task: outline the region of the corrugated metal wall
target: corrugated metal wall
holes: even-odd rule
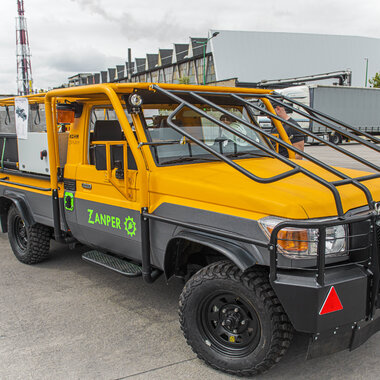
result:
[[[231,31],[220,30],[218,36],[210,40],[210,49],[214,56],[216,75],[216,80],[223,80],[236,77],[240,82],[258,82],[264,79],[276,79],[303,76],[320,73],[342,70],[349,68],[353,71],[352,86],[364,86],[365,76],[365,58],[369,58],[369,79],[380,69],[380,39],[363,37],[290,33]]]

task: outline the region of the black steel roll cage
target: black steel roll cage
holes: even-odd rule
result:
[[[228,111],[224,108],[210,101],[201,95],[228,95],[246,105],[262,112],[268,116],[292,127],[375,170],[380,171],[380,167],[342,148],[322,139],[318,136],[254,104],[245,98],[267,99],[271,102],[285,106],[290,109],[362,144],[380,153],[380,148],[372,143],[379,143],[380,139],[362,132],[357,129],[285,96],[277,94],[247,94],[221,93],[162,89],[157,85],[152,85],[153,89],[165,95],[179,104],[169,116],[166,123],[175,130],[254,181],[261,183],[271,183],[291,176],[298,173],[302,173],[329,189],[334,197],[338,216],[327,220],[287,220],[278,224],[272,231],[269,242],[265,242],[235,234],[228,233],[220,229],[211,229],[169,218],[151,214],[146,210],[142,212],[142,217],[147,220],[151,219],[193,230],[267,248],[270,254],[270,279],[272,283],[277,280],[278,266],[278,234],[280,230],[290,227],[295,228],[318,229],[318,241],[316,261],[316,281],[321,286],[325,285],[326,256],[325,258],[326,231],[328,227],[370,221],[370,230],[368,234],[370,242],[368,259],[363,264],[370,278],[368,316],[373,316],[376,310],[379,290],[380,271],[379,252],[376,229],[379,229],[379,212],[369,190],[362,182],[371,179],[380,178],[380,173],[353,178],[328,165],[265,131]],[[172,119],[183,107],[187,107],[235,135],[291,167],[291,169],[281,174],[268,178],[260,178],[222,154],[216,151],[175,124]],[[323,179],[273,150],[260,144],[252,139],[211,116],[199,108],[180,97],[181,94],[189,95],[198,101],[220,111],[265,137],[277,143],[307,159],[340,178],[340,180],[329,182]],[[363,215],[350,215],[344,214],[340,195],[337,187],[350,184],[360,189],[365,194],[369,210]],[[370,143],[342,128],[362,134],[374,142]],[[306,110],[308,114],[282,101],[294,103]],[[360,264],[351,261],[340,264],[339,266],[355,265]],[[330,121],[338,125],[331,124]]]
[[[322,139],[315,134],[264,109],[245,98],[265,99],[286,107],[296,112],[360,143],[380,153],[380,148],[373,143],[380,143],[380,139],[366,133],[362,134],[371,139],[371,143],[343,129],[345,128],[362,135],[358,129],[331,117],[306,105],[280,94],[248,94],[192,91],[163,89],[157,85],[153,85],[152,89],[166,96],[179,104],[169,116],[166,121],[170,127],[249,178],[259,183],[271,183],[301,173],[329,189],[333,195],[335,201],[338,218],[345,218],[341,198],[337,187],[350,184],[358,188],[365,194],[369,209],[374,209],[375,205],[370,191],[362,182],[376,178],[380,178],[380,167],[363,158],[356,155],[343,148]],[[224,155],[216,151],[174,123],[173,119],[185,106],[257,148],[288,165],[292,169],[269,178],[258,177],[254,174]],[[254,109],[258,110],[271,118],[279,121],[321,142],[363,164],[379,172],[379,173],[353,178],[325,163],[285,142],[281,139],[263,130],[259,127],[237,116],[201,95],[219,95],[231,97],[243,104]],[[329,172],[341,179],[331,182],[326,180],[306,169],[297,163],[279,154],[272,149],[261,144],[210,115],[186,100],[180,97],[182,95],[190,96],[202,103],[207,105],[229,116],[234,120],[290,150],[312,162]],[[289,101],[306,110],[308,113],[290,106]],[[321,119],[321,117],[331,121],[337,125]]]

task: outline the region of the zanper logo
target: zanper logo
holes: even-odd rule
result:
[[[88,224],[96,225],[96,224],[110,228],[118,230],[122,230],[122,222],[119,217],[116,217],[111,215],[95,212],[91,209],[88,209]],[[124,221],[124,228],[127,234],[133,238],[136,234],[136,224],[131,216],[127,216]]]
[[[125,219],[125,224],[124,222],[125,228],[125,229],[127,232],[127,234],[131,236],[135,236],[136,232],[136,224],[134,221],[134,219],[128,216],[129,217]]]

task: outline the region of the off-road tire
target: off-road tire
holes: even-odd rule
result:
[[[181,328],[188,343],[199,358],[215,369],[239,376],[251,376],[265,372],[282,358],[289,346],[293,335],[293,328],[284,310],[269,283],[268,274],[265,270],[258,268],[244,273],[230,261],[221,261],[210,265],[197,272],[186,284],[180,297],[179,306],[179,316]],[[210,294],[217,293],[223,291],[236,294],[238,302],[244,303],[248,301],[247,307],[254,309],[259,323],[258,344],[250,349],[237,357],[228,341],[225,349],[219,347],[220,343],[214,339],[215,346],[205,334],[205,330],[202,326],[202,318],[198,315],[203,313],[202,303],[211,298]],[[225,307],[221,312],[227,312]],[[250,320],[247,324],[253,324]]]
[[[39,224],[27,227],[24,222],[19,212],[13,204],[9,209],[7,223],[8,221],[8,238],[13,251],[17,259],[23,263],[28,264],[35,264],[45,260],[49,253],[51,233],[49,227]]]

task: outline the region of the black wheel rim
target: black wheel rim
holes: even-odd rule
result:
[[[16,216],[13,223],[13,228],[17,244],[22,251],[26,251],[27,249],[28,240],[27,229],[24,222],[21,217],[17,216]]]
[[[197,324],[200,331],[206,344],[220,353],[227,356],[234,357],[240,357],[245,356],[255,350],[261,338],[261,327],[259,319],[254,307],[250,301],[242,297],[230,292],[215,292],[204,299],[199,306],[200,310],[197,314]]]

